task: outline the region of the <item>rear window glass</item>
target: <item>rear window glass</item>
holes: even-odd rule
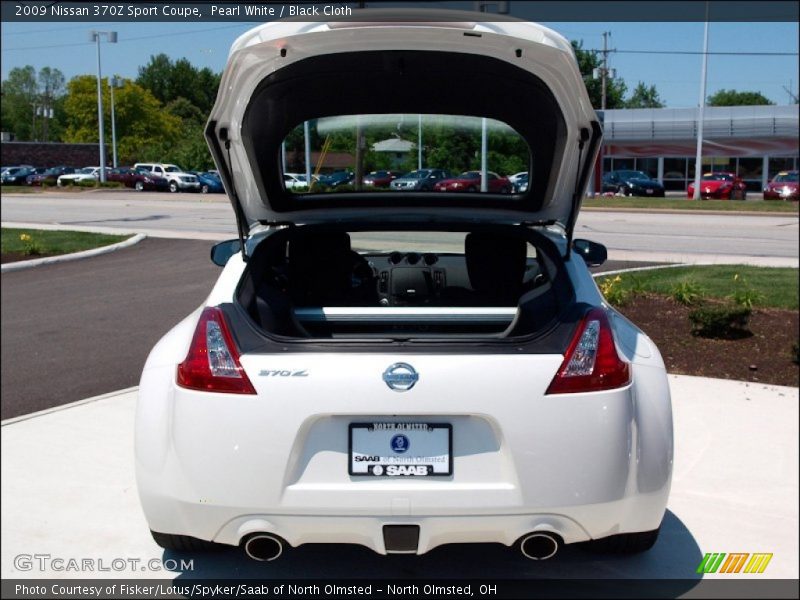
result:
[[[287,185],[285,189],[296,194],[323,194],[341,192],[449,192],[511,194],[515,188],[507,176],[527,171],[533,160],[528,144],[517,131],[500,121],[484,117],[431,114],[371,114],[325,117],[302,123],[289,132],[282,144],[283,172],[295,174],[311,172],[313,183],[310,190],[307,185]],[[485,182],[481,171],[486,168]]]

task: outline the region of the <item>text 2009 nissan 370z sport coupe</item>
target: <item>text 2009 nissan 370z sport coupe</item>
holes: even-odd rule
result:
[[[564,544],[584,542],[607,551],[643,552],[656,542],[670,490],[673,454],[671,405],[665,366],[653,341],[605,303],[587,268],[606,259],[604,246],[573,238],[575,221],[602,135],[569,43],[550,29],[522,21],[480,22],[480,16],[420,21],[398,12],[367,11],[364,20],[266,23],[239,37],[232,49],[205,134],[234,208],[240,239],[215,246],[211,258],[225,267],[205,303],[163,337],[149,355],[141,378],[136,423],[136,470],[141,503],[156,542],[167,549],[194,550],[222,544],[242,546],[250,557],[268,561],[303,543],[359,543],[379,553],[422,553],[448,543],[502,543],[534,559],[550,558]],[[283,156],[303,157],[305,135],[316,151],[327,145],[360,156],[362,174],[400,160],[402,169],[418,169],[418,152],[380,157],[371,144],[398,138],[416,143],[422,133],[423,168],[530,173],[528,189],[522,193],[403,191],[388,193],[355,183],[339,188],[285,189],[282,174]],[[322,151],[312,167],[326,170]]]

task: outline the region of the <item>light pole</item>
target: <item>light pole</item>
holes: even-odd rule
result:
[[[124,80],[114,75],[110,80],[111,108],[112,143],[113,159],[113,167],[117,168],[118,164],[117,157],[117,146],[115,122],[115,108],[114,89],[123,87]]]
[[[702,155],[705,101],[707,80],[708,42],[709,23],[708,16],[708,2],[706,2],[706,20],[704,26],[703,57],[701,72],[701,78],[700,99],[698,115],[696,154],[694,186],[693,199],[698,200],[701,198],[700,185],[702,174]]]
[[[100,37],[104,35],[109,43],[117,43],[117,32],[113,31],[96,31],[92,30],[89,35],[90,41],[95,42],[97,50],[97,85],[98,107],[99,143],[100,173],[100,182],[106,182],[105,161],[104,133],[102,93],[101,56],[100,51]]]

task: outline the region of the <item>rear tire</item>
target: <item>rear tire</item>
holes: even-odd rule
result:
[[[592,552],[607,554],[632,554],[644,552],[651,549],[656,542],[660,532],[660,528],[650,531],[615,535],[600,539],[585,542],[584,548]]]
[[[222,549],[224,545],[188,536],[160,533],[151,530],[151,534],[157,545],[164,549],[180,552],[204,552],[217,551]]]
[[[137,181],[134,186],[135,190],[139,192],[144,191],[144,186],[143,182],[139,181]]]
[[[209,186],[207,185],[203,185],[201,188],[201,193],[206,194],[209,192]]]
[[[169,191],[173,193],[179,192],[178,191],[178,186],[176,182],[172,181],[169,184]]]

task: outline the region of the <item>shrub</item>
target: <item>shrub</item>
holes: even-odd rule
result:
[[[750,309],[752,309],[754,304],[763,300],[764,295],[750,287],[744,278],[740,278],[738,272],[733,278],[736,286],[734,291],[730,298],[736,305]]]
[[[671,291],[671,297],[677,302],[685,306],[695,306],[701,302],[705,294],[705,290],[693,280],[688,280],[679,283],[674,286]]]
[[[719,338],[730,338],[743,337],[747,332],[746,328],[751,314],[751,309],[747,307],[728,304],[710,305],[702,306],[694,310],[688,315],[692,325],[693,333],[702,337]]]
[[[618,275],[613,278],[606,278],[599,284],[599,288],[602,294],[608,303],[615,306],[622,306],[630,299],[630,293],[622,284],[622,278]]]
[[[20,234],[20,239],[23,243],[23,247],[22,254],[29,256],[38,256],[42,254],[43,250],[41,246],[31,235],[26,233]]]

